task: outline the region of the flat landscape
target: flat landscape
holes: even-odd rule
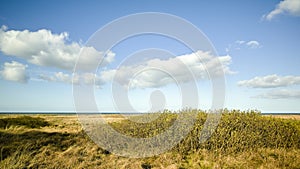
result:
[[[4,114],[0,115],[0,168],[140,168],[144,169],[155,168],[250,168],[299,168],[300,164],[300,122],[300,115],[270,115],[264,116],[256,112],[224,111],[219,124],[216,130],[206,142],[202,143],[198,142],[199,135],[205,121],[207,114],[203,112],[194,110],[189,110],[179,113],[197,113],[197,118],[193,128],[187,136],[177,145],[170,150],[162,154],[146,158],[130,158],[118,156],[96,145],[83,130],[81,125],[78,121],[77,115],[28,115]],[[120,115],[106,115],[102,116],[107,122],[119,132],[134,137],[151,137],[163,131],[171,125],[177,117],[177,113],[163,112],[159,118],[149,123],[138,123],[130,121]]]

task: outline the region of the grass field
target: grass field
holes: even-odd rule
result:
[[[0,168],[116,168],[141,168],[145,169],[156,168],[257,168],[300,168],[300,120],[299,116],[263,116],[258,113],[250,111],[246,112],[224,110],[221,120],[216,130],[206,142],[200,144],[197,140],[206,118],[207,114],[203,112],[192,110],[185,110],[185,113],[197,113],[197,119],[193,128],[184,140],[183,140],[171,150],[157,156],[145,158],[129,158],[117,156],[99,147],[86,135],[77,119],[76,115],[0,115]],[[119,115],[108,115],[104,116],[110,124],[114,128],[121,133],[134,137],[152,137],[169,126],[176,119],[177,115],[169,112],[165,112],[157,119],[149,123],[135,123],[124,118]],[[160,126],[159,130],[154,130],[154,126]]]

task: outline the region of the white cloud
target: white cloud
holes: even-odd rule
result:
[[[158,59],[152,59],[137,65],[122,66],[117,69],[104,70],[97,74],[91,73],[87,73],[75,74],[73,78],[73,83],[83,85],[95,85],[99,87],[114,80],[121,85],[125,87],[136,88],[148,88],[164,86],[171,83],[182,82],[188,82],[194,80],[196,81],[200,79],[220,77],[223,74],[231,74],[236,73],[230,70],[229,66],[231,62],[231,57],[227,55],[226,56],[214,57],[208,52],[198,51],[195,53],[179,56],[165,60]],[[66,74],[59,72],[51,76],[40,75],[38,78],[50,82],[57,82],[72,83],[72,77],[70,74]],[[206,74],[208,70],[211,74],[210,75]]]
[[[300,85],[300,76],[279,76],[275,74],[271,75],[269,75],[261,77],[254,77],[253,79],[240,81],[238,83],[239,86],[251,87],[252,88],[272,88],[289,86],[294,85]]]
[[[255,96],[254,98],[272,99],[300,99],[300,90],[291,90],[283,89],[281,90],[272,90],[262,94]]]
[[[59,72],[55,73],[55,74],[51,76],[43,74],[41,74],[38,76],[38,80],[39,79],[50,82],[57,82],[72,83],[72,78],[70,74],[65,73],[61,72]]]
[[[6,80],[18,82],[25,83],[28,81],[28,77],[26,73],[26,69],[27,65],[24,65],[20,63],[13,61],[11,63],[7,62],[5,62],[3,67],[4,67],[0,74],[2,77],[2,78]]]
[[[69,74],[65,74],[61,72],[57,72],[59,73],[55,73],[55,78],[59,81],[67,83],[72,83],[72,78]]]
[[[256,48],[260,47],[260,45],[258,41],[255,41],[253,40],[248,42],[247,41],[246,45],[251,48]]]
[[[68,41],[69,36],[66,32],[59,34],[54,34],[49,30],[43,29],[33,32],[26,30],[21,31],[15,30],[10,30],[8,31],[6,26],[2,26],[0,30],[0,51],[4,53],[5,55],[14,56],[24,59],[30,63],[35,64],[40,66],[44,66],[53,67],[66,70],[71,70],[74,68],[75,64],[80,52],[83,51],[83,54],[80,58],[80,64],[79,69],[82,70],[90,71],[91,68],[96,68],[99,61],[103,60],[101,65],[104,66],[109,63],[113,61],[115,54],[110,51],[104,59],[104,52],[98,51],[93,47],[85,47],[78,43]]]
[[[233,43],[231,45],[230,43],[226,49],[225,47],[225,50],[227,53],[234,50],[240,50],[246,48],[254,49],[259,48],[261,48],[261,44],[256,40],[251,40],[247,41],[241,40],[237,40]]]
[[[4,31],[8,29],[9,28],[5,25],[2,25],[0,29]]]
[[[103,85],[107,82],[109,81],[106,81],[100,76],[96,74],[92,73],[83,73],[81,74],[75,74],[73,80],[74,83],[77,84],[84,85],[82,84],[87,85],[96,85],[94,86],[99,87]]]
[[[93,73],[89,73],[75,74],[74,75],[66,73],[61,72],[57,72],[53,75],[49,75],[41,74],[38,76],[38,79],[43,80],[49,82],[59,82],[72,84],[79,85],[94,85],[94,84],[99,87],[105,83],[104,79]]]
[[[214,78],[223,74],[221,73],[230,74],[235,73],[230,70],[229,66],[231,62],[231,58],[229,55],[217,57],[212,56],[209,52],[197,51],[196,53],[188,54],[179,56],[165,60],[159,59],[154,59],[146,61],[144,64],[127,66],[123,66],[116,70],[111,70],[102,72],[101,77],[102,77],[106,74],[110,75],[108,77],[114,76],[116,82],[124,86],[127,86],[131,88],[140,88],[157,87],[164,86],[171,83],[182,82],[188,82],[190,81],[208,78]],[[206,74],[209,70],[210,75]]]
[[[272,20],[275,16],[286,13],[291,15],[294,16],[300,16],[300,1],[298,0],[284,0],[277,4],[277,5],[275,9],[266,15],[265,15],[261,18],[268,20]]]

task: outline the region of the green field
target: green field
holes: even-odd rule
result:
[[[95,168],[170,168],[280,168],[300,168],[300,119],[292,115],[290,119],[286,116],[277,117],[263,116],[259,113],[254,111],[243,112],[236,110],[229,111],[224,109],[219,125],[216,130],[207,141],[203,143],[199,143],[200,134],[207,116],[204,112],[193,110],[186,110],[180,113],[196,113],[197,118],[193,128],[187,136],[187,137],[171,150],[157,156],[145,158],[129,158],[117,156],[99,147],[86,135],[77,119],[77,115],[0,115],[0,168]],[[133,137],[152,137],[167,129],[179,115],[171,112],[164,111],[159,118],[149,123],[137,123],[127,120],[119,115],[109,115],[103,116],[109,121],[111,126],[121,133]]]

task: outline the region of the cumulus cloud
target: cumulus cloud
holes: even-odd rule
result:
[[[27,82],[29,77],[28,77],[26,73],[26,69],[27,65],[22,64],[18,62],[12,61],[11,63],[7,62],[4,63],[3,68],[3,69],[0,73],[1,77],[6,80],[18,82],[22,83],[26,83]]]
[[[300,99],[300,90],[291,90],[283,89],[281,90],[272,90],[262,94],[255,96],[254,98],[272,99]]]
[[[214,57],[209,52],[197,51],[196,53],[188,54],[175,57],[164,60],[157,58],[146,61],[137,65],[130,65],[122,66],[116,69],[103,70],[97,74],[91,73],[82,73],[73,75],[73,83],[77,85],[95,85],[99,87],[105,84],[113,81],[125,87],[134,88],[148,88],[159,87],[174,83],[180,82],[179,83],[202,79],[215,78],[227,74],[231,74],[236,73],[230,70],[229,66],[231,62],[231,57],[227,55],[226,56]],[[39,79],[51,82],[57,82],[72,83],[72,75],[59,72],[51,76],[40,75]],[[210,74],[206,73],[210,71]]]
[[[69,37],[68,33],[64,32],[59,34],[54,34],[49,30],[43,29],[33,32],[26,30],[21,31],[15,30],[7,30],[7,26],[2,26],[0,30],[0,51],[4,53],[5,55],[14,56],[24,59],[30,63],[41,66],[53,67],[66,70],[73,70],[75,64],[80,52],[84,53],[80,58],[80,66],[78,69],[86,71],[90,71],[91,68],[96,68],[100,60],[102,61],[101,66],[104,66],[109,63],[113,61],[115,55],[113,52],[109,51],[107,55],[104,57],[105,53],[102,51],[98,51],[93,47],[85,47],[80,44],[76,42],[69,42]]]
[[[209,52],[198,51],[195,53],[187,54],[164,60],[158,58],[149,60],[142,64],[137,65],[123,66],[117,69],[109,70],[102,72],[101,76],[103,80],[103,77],[105,74],[107,79],[112,79],[111,76],[113,76],[115,81],[124,86],[132,88],[144,88],[159,87],[164,86],[171,83],[182,82],[196,81],[200,79],[210,78],[214,78],[226,74],[231,74],[236,73],[230,70],[229,66],[231,62],[231,58],[229,55],[217,57],[212,56]],[[209,76],[207,72],[210,72]]]
[[[289,86],[294,85],[299,85],[300,83],[300,76],[279,76],[275,74],[271,75],[269,75],[261,77],[254,77],[253,79],[240,81],[238,83],[239,86],[243,86],[253,88],[272,88]]]
[[[284,0],[277,4],[277,5],[275,9],[266,15],[262,15],[264,16],[262,18],[270,21],[271,20],[276,16],[282,14],[286,13],[293,16],[300,16],[300,1],[298,0]]]

